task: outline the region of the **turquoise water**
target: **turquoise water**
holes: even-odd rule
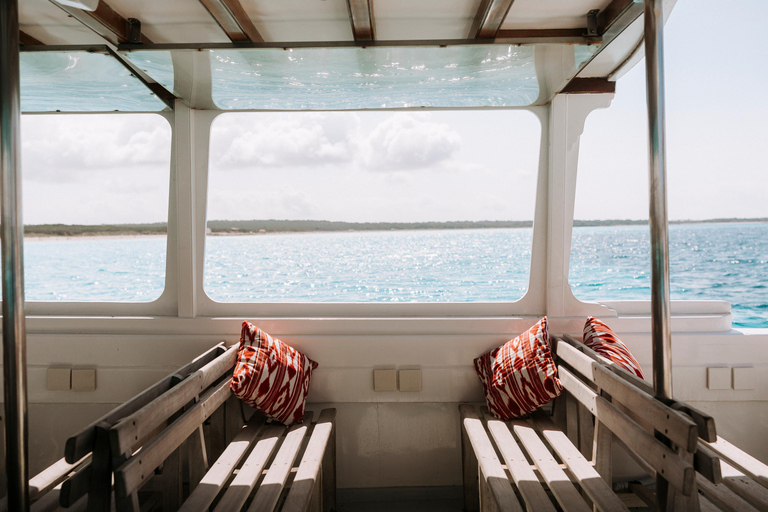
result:
[[[438,302],[511,301],[521,298],[527,289],[530,261],[531,229],[468,230],[313,233],[207,237],[204,288],[214,300],[225,302]],[[32,240],[25,243],[26,295],[29,301],[152,301],[162,293],[165,277],[165,237],[149,238],[55,239]],[[671,298],[686,300],[728,300],[733,306],[734,326],[768,328],[768,223],[676,225],[670,226]],[[584,300],[650,299],[648,226],[574,227],[570,281],[575,295]]]

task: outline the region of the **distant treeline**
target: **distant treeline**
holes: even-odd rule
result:
[[[381,222],[363,223],[305,220],[274,220],[224,221],[208,221],[207,226],[211,234],[248,234],[294,232],[373,231],[447,229],[528,228],[532,226],[532,221],[463,221],[441,222],[413,222],[403,223]],[[26,236],[77,236],[146,235],[167,234],[167,223],[143,224],[72,225],[56,224],[26,225],[24,230]],[[614,220],[574,220],[574,227],[598,226],[640,225],[647,224],[647,220],[612,219]],[[731,223],[740,222],[768,222],[768,218],[741,219],[737,218],[726,218],[696,221],[686,220],[669,222],[673,224]]]

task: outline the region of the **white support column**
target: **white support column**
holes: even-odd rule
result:
[[[202,289],[202,284],[204,253],[206,195],[210,124],[217,113],[191,109],[181,101],[177,100],[174,113],[170,213],[168,232],[169,240],[169,271],[175,279],[168,279],[168,285],[177,289],[177,313],[180,318],[192,318],[197,316],[197,308]]]
[[[603,306],[581,302],[573,296],[568,280],[569,270],[580,135],[583,131],[586,118],[595,109],[609,107],[614,94],[560,94],[555,97],[550,106],[549,135],[548,202],[547,229],[546,313],[556,324],[556,328],[572,330],[573,326],[567,324],[566,317],[579,317],[582,324],[586,315],[616,316],[615,312]]]

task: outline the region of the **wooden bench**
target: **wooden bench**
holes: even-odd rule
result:
[[[230,390],[229,383],[236,360],[237,346],[227,348],[221,343],[67,440],[65,457],[31,480],[33,510],[50,511],[59,509],[96,511],[195,510],[239,510],[246,504],[249,511],[295,510],[335,510],[335,409],[323,410],[313,425],[313,412],[306,413],[303,423],[287,428],[255,411],[246,421],[246,410]]]
[[[746,510],[734,498],[760,510],[768,510],[768,501],[762,501],[765,491],[759,480],[766,475],[765,466],[742,452],[736,452],[716,435],[713,418],[679,402],[663,403],[655,398],[648,384],[601,357],[574,339],[565,337],[553,341],[563,393],[554,401],[552,414],[540,410],[526,417],[505,422],[493,418],[485,410],[478,412],[472,405],[460,404],[465,504],[465,510],[537,511],[628,511],[628,505],[646,507],[656,510],[719,510],[715,505],[724,506],[723,510]],[[613,492],[611,463],[613,446],[620,446],[632,456],[649,477],[646,482],[629,482],[624,493]],[[717,456],[731,449],[728,470],[734,475],[730,482],[719,483],[726,468]],[[662,476],[657,486],[647,485],[657,475]]]

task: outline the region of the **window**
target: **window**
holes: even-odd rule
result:
[[[234,113],[221,115],[212,126],[204,287],[211,299],[224,302],[385,302],[510,301],[519,299],[527,290],[536,181],[539,162],[540,124],[533,113],[516,110],[483,111]]]
[[[28,115],[22,117],[23,218],[26,230],[24,251],[26,300],[34,301],[150,301],[159,297],[164,289],[171,136],[170,126],[164,118],[152,114],[101,115]]]

